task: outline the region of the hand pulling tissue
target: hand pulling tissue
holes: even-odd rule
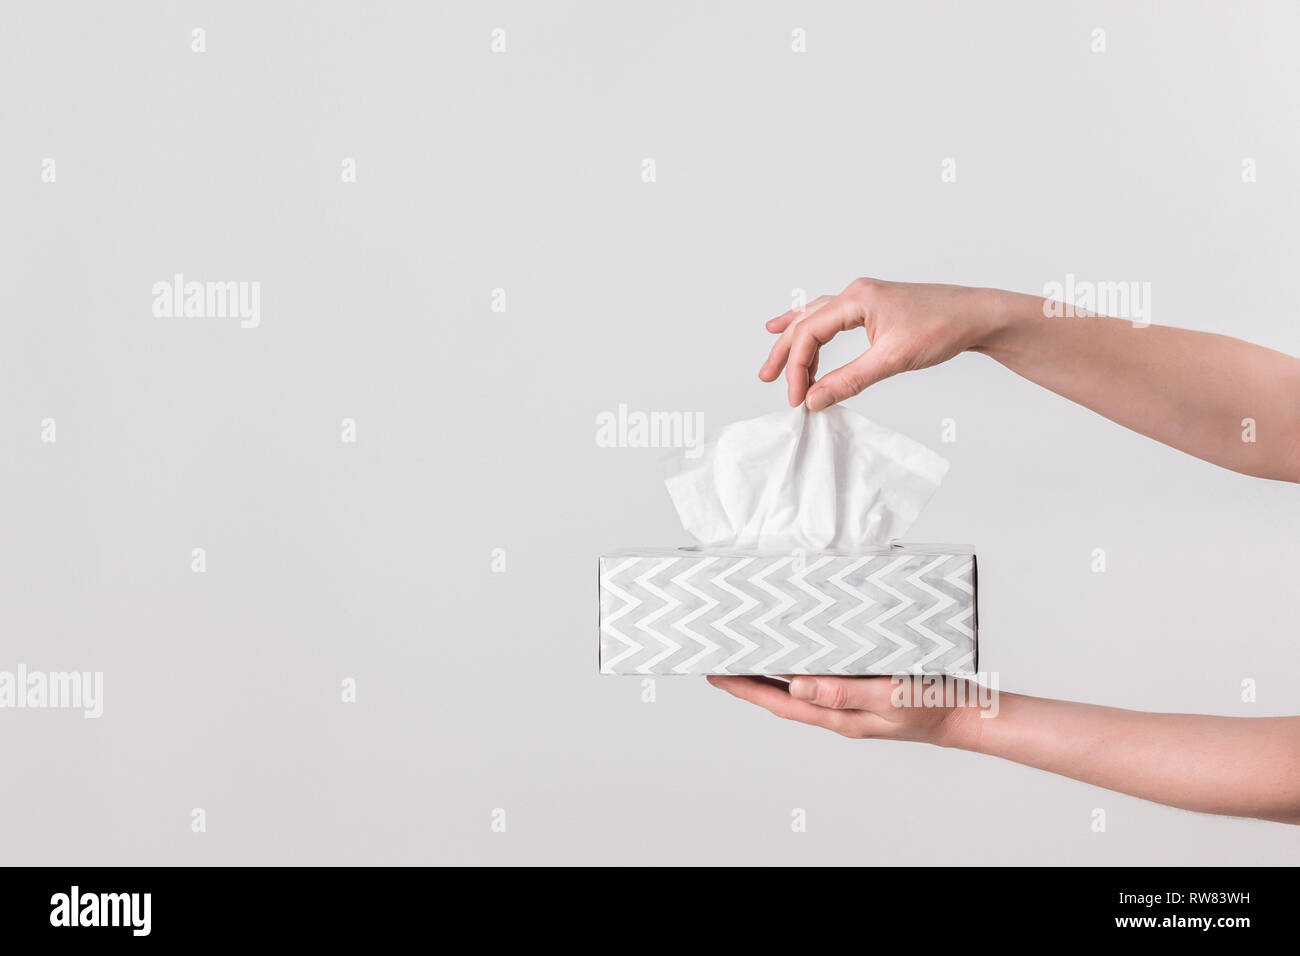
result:
[[[600,557],[600,671],[617,674],[973,674],[977,666],[976,561],[970,547],[897,544],[944,479],[949,463],[929,449],[838,405],[813,413],[802,407],[728,425],[697,459],[684,461],[665,482],[684,528],[701,543],[697,548],[634,549]]]

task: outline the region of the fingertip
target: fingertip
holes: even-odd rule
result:
[[[790,695],[798,699],[811,701],[816,697],[817,685],[816,677],[796,676],[791,680],[789,690]]]
[[[812,390],[807,397],[806,403],[810,411],[816,412],[824,409],[833,404],[833,398],[826,389]]]
[[[787,397],[790,407],[794,408],[802,403],[804,396],[803,391],[796,377],[796,368],[792,365],[787,365],[786,369],[787,391]]]

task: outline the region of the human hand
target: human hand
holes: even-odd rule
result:
[[[923,742],[947,747],[968,746],[969,716],[975,712],[966,706],[921,706],[924,691],[919,678],[807,676],[792,676],[789,683],[768,677],[714,675],[707,678],[710,683],[741,699],[755,704],[780,717],[824,728],[851,738],[882,738]],[[974,696],[962,697],[953,696],[952,700],[973,700]]]
[[[790,406],[805,403],[814,412],[859,393],[870,385],[900,372],[926,368],[943,362],[964,351],[983,349],[1002,330],[1007,313],[998,291],[950,285],[896,283],[860,277],[838,295],[818,297],[801,310],[791,310],[767,323],[767,330],[780,335],[758,377],[771,383],[785,368]],[[857,359],[815,381],[819,350],[838,333],[857,327],[865,328],[870,347]]]
[[[831,730],[846,737],[909,740],[991,755],[1112,790],[1192,811],[1264,819],[1300,825],[1300,717],[1236,717],[1151,713],[993,691],[993,697],[983,704],[975,681],[945,676],[943,695],[934,698],[933,675],[893,677],[817,676],[795,676],[788,683],[769,677],[709,676],[710,683],[777,716]]]

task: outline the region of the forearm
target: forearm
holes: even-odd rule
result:
[[[943,745],[988,754],[1152,801],[1194,811],[1300,823],[1300,717],[1244,718],[1149,713],[1002,693],[995,717],[983,717],[973,706],[955,712]]]
[[[1300,359],[1229,337],[1160,326],[1134,327],[1129,321],[1101,316],[1065,317],[1045,315],[1042,297],[989,291],[998,320],[995,333],[977,348],[1027,379],[1135,431],[1190,454],[1241,473],[1300,482]]]

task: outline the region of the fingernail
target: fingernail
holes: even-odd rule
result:
[[[818,411],[830,405],[831,401],[829,395],[823,390],[811,392],[807,399],[807,404],[810,411]]]
[[[815,678],[807,677],[795,677],[790,681],[789,691],[790,695],[796,698],[806,700],[810,700],[815,697],[816,693],[817,682]]]

